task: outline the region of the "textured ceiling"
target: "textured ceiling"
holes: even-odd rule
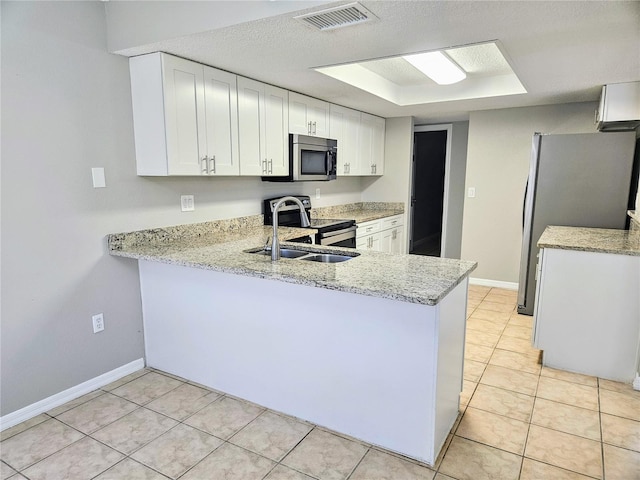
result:
[[[470,111],[500,108],[586,101],[595,101],[603,84],[640,80],[640,2],[630,1],[365,1],[359,2],[377,16],[380,21],[323,32],[311,28],[294,19],[295,13],[287,13],[142,45],[133,45],[115,52],[129,56],[155,51],[164,51],[332,102],[386,117],[413,115],[421,123],[467,119]],[[316,72],[311,68],[483,42],[496,40],[528,93],[503,97],[454,101],[401,107]],[[160,2],[140,2],[143,18],[153,20],[153,10]],[[251,9],[253,1],[220,2],[228,9]],[[125,8],[128,2],[109,2],[111,8]],[[349,2],[335,2],[304,11],[310,11]],[[463,61],[475,62],[481,58],[480,53]],[[162,38],[162,32],[155,32],[157,38]],[[136,25],[136,18],[131,18],[131,24]]]

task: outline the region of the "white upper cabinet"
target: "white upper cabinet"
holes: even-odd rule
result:
[[[358,138],[361,112],[332,104],[330,107],[330,128],[331,136],[338,141],[338,163],[337,176],[360,175],[360,168],[358,162],[359,158],[358,153]]]
[[[280,176],[288,174],[288,91],[242,77],[238,77],[238,119],[240,143],[240,175],[253,176]]]
[[[293,92],[289,92],[289,128],[291,133],[328,138],[335,138],[330,136],[330,119],[330,107],[329,103],[322,101]]]
[[[206,137],[208,168],[207,173],[211,175],[239,175],[239,166],[237,90],[237,79],[236,75],[221,71],[205,66],[204,71],[204,86]]]
[[[385,127],[386,123],[384,118],[371,115],[365,113],[361,113],[360,124],[358,139],[358,162],[360,171],[360,175],[382,175],[384,171]],[[340,143],[337,147],[340,148]]]
[[[130,68],[137,167],[138,175],[237,175],[239,171],[238,150],[236,76],[161,52],[130,58]]]

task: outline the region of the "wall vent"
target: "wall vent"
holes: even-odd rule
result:
[[[294,17],[296,19],[304,23],[322,31],[331,30],[377,20],[379,18],[358,3],[352,3],[344,5]]]

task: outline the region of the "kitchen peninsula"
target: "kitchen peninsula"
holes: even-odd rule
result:
[[[554,226],[547,227],[537,243],[541,249],[537,287],[533,341],[535,347],[543,350],[543,364],[546,366],[628,383],[634,379],[638,370],[640,357],[640,233],[635,212],[629,212],[633,222],[631,230],[623,230]]]
[[[138,259],[144,320],[146,360],[148,365],[411,457],[433,464],[457,416],[462,380],[468,276],[476,266],[474,262],[376,252],[348,250],[359,255],[345,262],[330,264],[285,258],[273,263],[268,255],[246,252],[263,246],[271,231],[262,224],[262,215],[238,219],[111,235],[108,242],[111,255]],[[300,228],[280,228],[281,242],[301,235]],[[344,249],[296,244],[295,248],[346,253]]]

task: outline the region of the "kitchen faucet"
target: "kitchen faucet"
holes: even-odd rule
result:
[[[276,261],[280,259],[280,252],[277,228],[278,228],[278,209],[287,201],[293,201],[298,204],[300,211],[301,227],[309,227],[310,223],[304,206],[299,199],[291,196],[285,196],[278,200],[273,207],[273,230],[271,250],[271,260]]]

